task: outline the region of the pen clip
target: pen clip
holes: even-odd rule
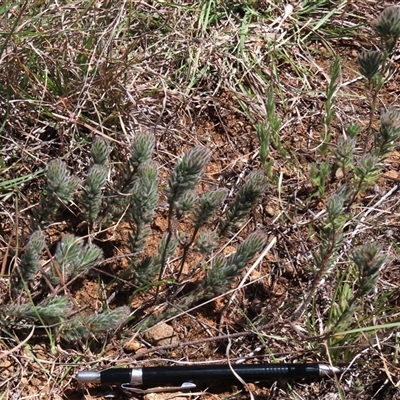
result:
[[[185,390],[190,390],[196,388],[195,384],[191,382],[184,382],[181,386],[161,387],[156,387],[148,389],[142,389],[131,385],[127,383],[121,384],[121,388],[125,393],[146,394],[152,393],[173,392]]]

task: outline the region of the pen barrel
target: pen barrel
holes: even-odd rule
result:
[[[143,385],[166,384],[178,384],[190,381],[198,382],[205,381],[231,382],[237,380],[237,378],[228,365],[206,365],[202,366],[183,366],[161,367],[150,367],[142,369]],[[320,374],[319,364],[278,364],[232,365],[232,369],[245,381],[273,380],[282,379],[296,379],[308,377],[318,377]]]
[[[132,369],[122,368],[110,368],[112,369],[103,370],[100,374],[99,372],[100,378],[100,382],[104,384],[107,383],[127,383],[132,381]],[[142,384],[141,383],[139,378],[138,384]]]

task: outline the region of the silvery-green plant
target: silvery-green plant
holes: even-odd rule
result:
[[[201,263],[206,262],[206,257],[212,254],[213,249],[218,246],[224,233],[230,232],[243,220],[265,191],[267,186],[267,180],[263,171],[255,171],[250,173],[244,185],[239,189],[239,193],[228,206],[226,213],[219,221],[223,227],[218,231],[209,229],[208,225],[218,223],[216,216],[227,196],[227,189],[219,189],[203,193],[198,195],[196,191],[206,165],[210,158],[210,151],[203,147],[196,147],[187,152],[176,164],[170,175],[165,191],[168,207],[168,226],[156,254],[149,256],[143,254],[147,237],[150,231],[148,227],[154,217],[154,211],[157,201],[157,183],[156,164],[145,162],[138,169],[138,176],[134,185],[133,193],[130,197],[130,206],[126,213],[131,222],[133,234],[130,241],[130,247],[135,256],[131,262],[130,268],[122,272],[120,277],[124,279],[131,279],[139,291],[141,286],[147,287],[153,283],[157,287],[155,295],[156,301],[162,281],[166,262],[175,252],[178,247],[181,251],[175,280],[178,284],[189,255],[190,251],[198,251],[203,257]],[[234,268],[229,270],[232,276],[239,274],[241,268]],[[179,232],[180,224],[185,222],[185,232]],[[248,248],[240,248],[237,254],[242,254]],[[144,178],[143,171],[150,173],[150,177]],[[188,299],[183,301],[182,307],[190,303]],[[189,269],[195,271],[198,266],[194,265]],[[156,271],[159,279],[154,280]],[[223,286],[229,284],[227,279]]]
[[[100,138],[95,139],[91,147],[91,164],[81,187],[81,195],[76,197],[76,204],[83,212],[76,215],[90,224],[92,234],[96,235],[94,228],[100,222],[104,227],[110,214],[112,222],[117,217],[130,225],[128,245],[133,256],[129,268],[123,270],[117,277],[132,284],[135,288],[132,295],[156,286],[156,300],[159,286],[169,282],[178,284],[190,252],[198,252],[202,259],[188,271],[200,271],[202,266],[208,264],[225,233],[231,233],[244,219],[266,190],[267,180],[263,171],[251,172],[233,200],[227,204],[226,212],[221,216],[221,209],[228,192],[224,188],[198,193],[198,186],[211,155],[210,151],[204,147],[196,147],[188,151],[176,163],[170,175],[164,192],[167,202],[167,217],[168,225],[154,253],[148,255],[146,246],[159,200],[158,166],[151,158],[154,145],[154,137],[148,133],[137,135],[132,141],[129,160],[118,169],[118,164],[111,168],[109,160],[110,148],[106,141]],[[40,279],[55,290],[67,286],[74,280],[99,264],[103,256],[102,250],[88,240],[69,233],[63,235],[57,245],[53,256],[41,263],[47,266],[41,270],[40,253],[44,246],[44,240],[37,246],[40,232],[33,234],[13,279],[14,291],[30,282],[40,269]],[[63,298],[56,297],[49,302],[23,304],[16,314],[27,319],[33,312],[44,326],[50,321],[41,315],[43,307],[48,307],[54,315],[53,323],[58,325],[57,333],[67,340],[89,337],[122,323],[122,319],[127,318],[127,312],[122,309],[84,317],[79,314],[64,320],[68,314]],[[178,305],[184,309],[194,302],[227,289],[235,276],[239,275],[243,268],[262,246],[266,239],[259,233],[251,236],[237,248],[236,253],[224,258],[223,268],[218,268],[218,255],[198,289],[190,295],[177,299]],[[78,179],[72,175],[63,161],[56,160],[49,164],[46,187],[43,196],[41,208],[57,196],[59,204],[71,202],[77,188]],[[179,256],[175,263],[174,281],[163,279],[166,261],[179,251]],[[106,181],[113,168],[117,168],[117,179]],[[184,224],[186,230],[180,230],[180,224]]]
[[[106,167],[102,165],[95,164],[90,167],[86,180],[86,181],[83,187],[83,191],[81,199],[83,210],[83,218],[87,221],[93,226],[94,221],[96,220],[98,216],[100,211],[102,198],[101,196],[102,190],[106,182],[108,171]]]
[[[132,189],[132,193],[129,197],[129,207],[127,211],[127,215],[128,219],[131,224],[131,228],[133,232],[130,236],[130,248],[133,254],[143,251],[147,238],[151,231],[149,225],[153,219],[158,200],[157,179],[157,164],[153,161],[146,161],[139,166],[138,171],[138,177]]]
[[[340,170],[343,176],[344,181],[346,181],[348,177],[349,172],[353,169],[354,159],[354,155],[357,139],[356,137],[348,136],[341,136],[337,142],[336,148],[334,148],[332,152],[334,156],[335,160],[335,167]]]
[[[63,204],[68,204],[72,199],[74,193],[79,183],[79,179],[71,174],[68,168],[66,163],[58,159],[57,159],[50,162],[48,166],[46,175],[47,179],[47,184],[45,187],[46,196],[46,200],[49,204],[51,200],[56,200]]]
[[[367,139],[371,136],[373,130],[372,125],[377,104],[378,95],[383,86],[390,69],[390,63],[389,58],[395,47],[400,35],[400,6],[393,6],[387,8],[379,15],[377,19],[372,25],[376,34],[380,39],[380,50],[367,50],[362,52],[358,57],[359,69],[360,74],[366,78],[366,88],[370,98],[370,107],[369,122],[367,130]],[[369,141],[366,141],[363,147],[364,153],[368,150]]]
[[[182,207],[182,199],[187,198],[188,193],[195,189],[199,182],[202,176],[204,168],[208,162],[211,155],[209,150],[204,147],[195,147],[187,152],[181,159],[177,161],[171,174],[168,181],[168,185],[166,189],[166,194],[169,208],[168,215],[168,234],[167,234],[165,250],[161,256],[161,266],[158,279],[161,282],[167,258],[166,252],[173,235],[173,226],[175,219],[181,215],[178,207]],[[157,300],[159,288],[158,286],[155,298]],[[187,199],[185,204],[188,204]]]
[[[110,148],[107,142],[103,138],[96,137],[92,144],[90,153],[91,155],[91,165],[85,182],[83,186],[83,190],[81,198],[81,202],[83,209],[83,218],[88,221],[92,229],[94,223],[98,217],[101,209],[102,197],[102,192],[106,182],[109,171],[109,162],[108,157],[110,152]]]
[[[80,324],[88,329],[75,330],[75,325],[71,328],[72,333],[68,334],[71,321],[67,317],[71,314],[74,308],[67,297],[59,296],[47,298],[37,303],[36,299],[40,298],[40,293],[47,295],[45,288],[50,284],[55,285],[66,285],[75,278],[86,273],[100,262],[102,258],[102,250],[93,244],[85,243],[83,239],[70,234],[64,235],[58,244],[55,253],[47,263],[40,260],[40,254],[45,246],[45,238],[42,231],[35,231],[31,235],[25,250],[21,257],[21,261],[12,273],[10,281],[11,290],[14,295],[22,289],[25,296],[20,296],[20,304],[10,304],[0,309],[0,322],[8,321],[17,327],[42,326],[50,336],[54,332],[62,332],[66,340],[89,337],[88,328],[92,334],[99,334],[114,329],[113,322],[118,314],[110,313],[110,319],[107,325],[104,320],[108,314],[104,314],[102,318],[97,316],[79,317]],[[37,276],[38,271],[42,273],[37,277],[42,279],[42,284],[35,286],[35,299],[28,284]],[[49,268],[41,267],[42,264],[49,264]]]
[[[39,230],[32,233],[26,246],[25,250],[22,254],[20,262],[15,267],[11,275],[11,280],[10,280],[12,292],[15,293],[22,289],[23,287],[34,279],[41,266],[40,261],[40,254],[45,247],[45,237],[42,231]]]
[[[121,162],[117,168],[117,177],[116,184],[108,188],[107,192],[105,196],[107,205],[103,211],[105,215],[105,222],[108,223],[119,221],[124,217],[126,211],[129,206],[130,201],[134,188],[137,190],[137,185],[135,186],[139,178],[139,172],[141,165],[151,161],[152,154],[154,146],[154,136],[146,132],[137,134],[133,139],[130,147],[129,158],[125,161]]]
[[[218,246],[219,242],[219,237],[217,233],[217,232],[209,230],[205,230],[198,235],[197,244],[197,248],[199,252],[202,256],[206,256],[212,253],[213,250]]]
[[[374,133],[374,154],[378,157],[380,161],[384,160],[387,156],[393,150],[397,143],[400,137],[400,110],[390,109],[381,114],[380,121],[380,129]]]
[[[356,293],[355,298],[359,298],[362,296],[366,295],[375,289],[380,270],[387,259],[386,255],[383,255],[380,247],[373,243],[366,243],[352,252],[352,260],[358,269],[359,275],[359,286]]]
[[[244,185],[239,190],[233,201],[230,202],[224,216],[221,221],[219,232],[222,235],[232,229],[246,217],[251,209],[260,199],[265,192],[268,184],[267,179],[263,171],[259,170],[251,172],[248,176]]]
[[[216,255],[212,260],[208,268],[206,264],[202,264],[202,268],[206,270],[206,274],[198,286],[189,294],[181,299],[175,307],[170,307],[162,313],[158,315],[152,315],[149,319],[142,321],[139,325],[141,329],[145,329],[166,318],[170,318],[178,312],[189,309],[193,304],[197,304],[202,301],[207,300],[228,290],[235,278],[241,274],[243,269],[266,244],[267,237],[263,232],[257,231],[248,236],[243,243],[240,244],[235,252],[227,256],[220,254]],[[211,235],[218,235],[214,231]]]
[[[111,149],[107,141],[100,137],[96,137],[93,141],[90,152],[92,161],[92,165],[101,165],[105,167],[107,167],[109,163],[109,155],[111,151]]]
[[[342,291],[337,297],[338,301],[333,301],[329,311],[329,318],[328,337],[340,329],[346,329],[349,324],[354,313],[360,308],[362,300],[368,295],[375,290],[379,276],[379,272],[388,258],[383,254],[381,248],[374,243],[367,243],[360,246],[353,251],[351,255],[351,261],[356,268],[354,275],[356,278],[356,282],[352,282],[352,290],[346,286],[348,286],[347,282],[338,282],[338,289]]]
[[[304,301],[294,314],[295,319],[300,315],[311,300],[321,279],[330,271],[330,267],[335,263],[337,253],[342,245],[343,227],[346,222],[350,223],[353,217],[350,212],[351,207],[359,196],[367,191],[378,179],[382,170],[383,162],[390,152],[394,149],[400,138],[400,113],[396,110],[389,110],[381,113],[381,120],[380,129],[374,133],[373,151],[359,155],[356,152],[357,135],[361,129],[355,124],[348,128],[346,137],[339,138],[336,148],[332,151],[336,167],[341,169],[344,181],[344,185],[327,201],[326,206],[327,217],[322,227],[317,232],[320,245],[314,255],[314,266],[317,272],[314,280]],[[368,259],[369,255],[365,247],[361,247],[358,253],[357,259]],[[345,321],[345,316],[337,316],[339,310],[335,310],[336,314],[334,320]],[[366,275],[360,271],[363,280],[361,286],[366,287]],[[351,312],[351,308],[346,306],[340,309],[347,314]],[[373,280],[368,280],[368,287],[371,287]],[[361,296],[363,291],[356,292]]]
[[[354,202],[357,197],[373,185],[379,177],[383,167],[383,162],[390,152],[393,151],[400,138],[400,112],[396,110],[389,110],[381,114],[381,120],[380,129],[374,133],[374,140],[372,153],[363,154],[359,157],[353,157],[353,165],[349,162],[353,174],[352,178],[347,180],[348,184],[352,189],[353,194],[348,206]]]
[[[85,244],[82,238],[77,237],[71,234],[66,234],[61,239],[57,246],[51,265],[49,276],[49,280],[54,284],[60,283],[65,284],[71,279],[88,272],[92,268],[98,264],[102,259],[103,254],[101,249],[95,245],[89,243]]]
[[[366,50],[361,53],[358,58],[359,68],[359,72],[367,79],[368,83],[372,84],[373,79],[377,74],[382,65],[383,57],[382,52],[378,50]]]
[[[154,136],[148,133],[139,133],[134,138],[130,150],[130,157],[126,162],[122,164],[121,172],[116,189],[118,194],[124,196],[129,196],[138,177],[138,172],[139,166],[146,162],[150,161],[154,146]]]
[[[78,314],[66,321],[59,329],[59,333],[63,339],[70,342],[83,339],[95,338],[96,340],[109,332],[113,333],[125,323],[130,313],[129,307],[125,306],[121,306],[113,310],[108,310],[98,314],[95,314],[84,317]]]
[[[40,326],[48,330],[50,329],[55,332],[65,340],[69,342],[85,339],[98,338],[110,332],[115,333],[113,332],[126,322],[130,312],[129,307],[125,306],[119,307],[113,310],[108,310],[98,314],[86,315],[76,314],[71,317],[73,310],[73,306],[67,296],[59,296],[53,298],[47,299],[36,305],[31,302],[23,304],[10,304],[0,309],[0,322],[7,322],[8,324],[23,327]]]
[[[193,229],[189,238],[183,242],[183,253],[179,270],[177,277],[178,282],[182,273],[189,250],[195,241],[200,229],[208,223],[209,221],[215,214],[225,199],[227,194],[227,189],[218,189],[214,191],[204,193],[198,197],[196,205],[191,207],[193,211]],[[216,236],[210,232],[204,236],[203,234],[199,252],[210,253],[212,249],[210,240],[214,239],[215,247],[218,243]],[[205,250],[207,246],[208,250]]]
[[[176,203],[175,206],[175,215],[178,220],[182,218],[188,213],[194,209],[194,206],[198,198],[197,193],[193,190],[189,190],[184,193]]]
[[[311,182],[318,191],[319,197],[324,194],[326,182],[329,175],[339,170],[345,182],[352,190],[352,195],[349,206],[353,203],[356,198],[376,181],[382,168],[382,162],[394,147],[400,136],[400,113],[396,110],[390,109],[381,113],[380,129],[374,131],[373,124],[375,116],[378,94],[384,83],[390,68],[389,58],[400,36],[400,6],[393,6],[386,9],[380,14],[376,21],[372,24],[376,35],[380,38],[380,50],[368,50],[361,52],[358,58],[359,71],[366,81],[366,89],[370,99],[370,105],[368,125],[361,144],[360,139],[361,128],[357,125],[349,125],[345,135],[340,136],[336,144],[330,143],[330,152],[334,157],[334,165],[330,166],[325,162],[311,165]],[[325,126],[329,126],[334,115],[332,107],[332,99],[337,89],[337,81],[340,69],[338,58],[331,67],[331,81],[327,91]],[[362,148],[361,156],[356,152],[357,147]]]
[[[304,311],[313,297],[321,281],[330,271],[336,262],[338,252],[341,248],[343,241],[343,231],[344,225],[348,218],[345,212],[350,195],[348,187],[343,187],[330,197],[326,204],[326,215],[322,223],[317,230],[318,245],[317,249],[313,252],[313,267],[315,276],[309,289],[302,302],[292,315],[293,320],[297,319]]]
[[[377,19],[373,24],[375,32],[381,40],[381,48],[386,52],[390,54],[394,49],[396,45],[397,41],[400,37],[400,6],[391,6],[384,9]]]
[[[345,181],[349,174],[354,168],[355,152],[357,144],[357,140],[361,129],[359,125],[355,124],[351,124],[347,127],[345,135],[340,136],[337,141],[336,146],[332,148],[332,153],[334,157],[335,165],[336,169],[340,169],[343,175]]]
[[[240,244],[234,253],[226,257],[221,254],[217,255],[212,262],[210,267],[207,271],[206,275],[201,284],[201,288],[204,297],[211,297],[217,294],[220,294],[228,290],[233,278],[237,277],[241,271],[265,245],[266,241],[266,235],[261,232],[254,232],[248,236],[244,242]]]
[[[372,154],[366,154],[361,156],[354,168],[354,180],[355,186],[354,195],[356,196],[362,193],[374,183],[378,179],[381,168],[378,157]]]
[[[46,170],[46,174],[47,182],[43,190],[39,206],[34,212],[33,226],[39,227],[62,205],[67,205],[71,201],[80,181],[77,177],[71,175],[66,163],[61,160],[57,159],[49,163]]]
[[[0,314],[7,316],[14,321],[22,320],[26,325],[38,324],[45,326],[50,326],[62,323],[67,315],[69,315],[71,310],[71,305],[68,298],[63,296],[59,296],[45,300],[37,305],[33,304],[31,301],[23,304],[11,304],[6,306],[0,310]]]
[[[145,287],[151,285],[156,275],[160,270],[162,262],[162,257],[164,254],[167,259],[173,255],[178,245],[177,239],[173,236],[167,243],[168,233],[165,233],[161,239],[156,252],[151,256],[147,256],[140,260],[132,259],[130,270],[127,272],[133,271],[133,276],[132,280],[135,285]],[[120,275],[124,278],[125,273]],[[156,284],[160,284],[160,282],[156,282]]]
[[[203,170],[210,158],[210,151],[204,147],[195,147],[187,152],[176,164],[170,176],[166,190],[167,199],[170,206],[170,213],[173,214],[176,210],[177,203],[181,200],[182,196],[187,193],[187,191],[192,190],[196,187],[200,180],[203,173]]]
[[[227,195],[227,189],[222,188],[209,192],[204,193],[199,196],[197,203],[193,210],[194,224],[194,232],[193,236],[195,237],[198,230],[208,222],[214,215],[224,201]]]

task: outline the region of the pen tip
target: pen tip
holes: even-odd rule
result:
[[[91,371],[79,371],[77,375],[77,380],[82,383],[91,383],[89,382],[96,383],[100,383],[100,377],[101,377],[99,372]]]
[[[319,366],[319,372],[320,376],[338,374],[342,372],[342,369],[338,367],[321,364]]]

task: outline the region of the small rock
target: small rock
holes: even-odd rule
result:
[[[142,344],[138,341],[134,339],[132,339],[124,345],[124,351],[129,352],[127,353],[136,352],[142,347]]]
[[[143,334],[144,339],[153,345],[160,346],[164,346],[179,343],[179,339],[175,333],[173,328],[165,323],[161,323],[151,328]]]
[[[338,179],[342,179],[344,177],[344,173],[342,168],[338,168],[336,172],[335,173],[335,177]]]

